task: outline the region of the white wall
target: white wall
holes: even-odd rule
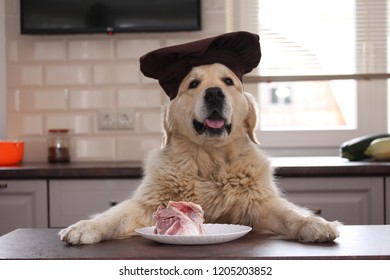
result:
[[[0,139],[5,139],[7,134],[7,116],[6,95],[6,72],[5,67],[6,69],[5,54],[5,0],[0,0]]]
[[[46,161],[47,151],[46,142],[47,130],[53,128],[68,128],[71,132],[71,151],[72,161],[117,161],[142,160],[151,148],[159,148],[161,141],[161,105],[168,100],[156,81],[144,77],[139,70],[139,57],[149,51],[162,47],[217,35],[226,31],[225,0],[202,0],[202,30],[193,32],[151,33],[139,33],[117,34],[113,36],[101,35],[34,36],[20,35],[19,0],[0,0],[5,3],[6,31],[7,107],[8,138],[17,138],[25,141],[24,162]],[[135,129],[131,131],[98,131],[97,126],[97,112],[111,110],[132,110],[136,112]]]

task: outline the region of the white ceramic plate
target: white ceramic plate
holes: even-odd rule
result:
[[[154,233],[155,226],[136,229],[135,231],[145,238],[156,241],[161,243],[183,245],[192,245],[213,244],[226,242],[234,240],[239,238],[243,236],[253,229],[248,226],[229,224],[204,224],[204,227],[206,234],[202,235],[191,236],[169,235],[159,235]]]

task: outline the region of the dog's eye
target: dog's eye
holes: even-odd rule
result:
[[[192,89],[197,88],[200,83],[200,81],[198,80],[194,80],[192,81],[191,81],[189,85],[189,89]]]
[[[230,86],[233,86],[234,84],[233,80],[231,78],[227,77],[225,77],[224,79],[223,77],[223,81],[226,85]]]

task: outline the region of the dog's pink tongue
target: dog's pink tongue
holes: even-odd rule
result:
[[[221,128],[224,124],[224,120],[220,119],[221,120],[216,120],[206,119],[205,121],[207,126],[211,128],[217,128],[215,129]]]

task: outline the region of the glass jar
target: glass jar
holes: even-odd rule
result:
[[[68,129],[50,129],[48,132],[48,163],[66,163],[70,162],[70,150],[69,152],[70,144],[69,133]]]

